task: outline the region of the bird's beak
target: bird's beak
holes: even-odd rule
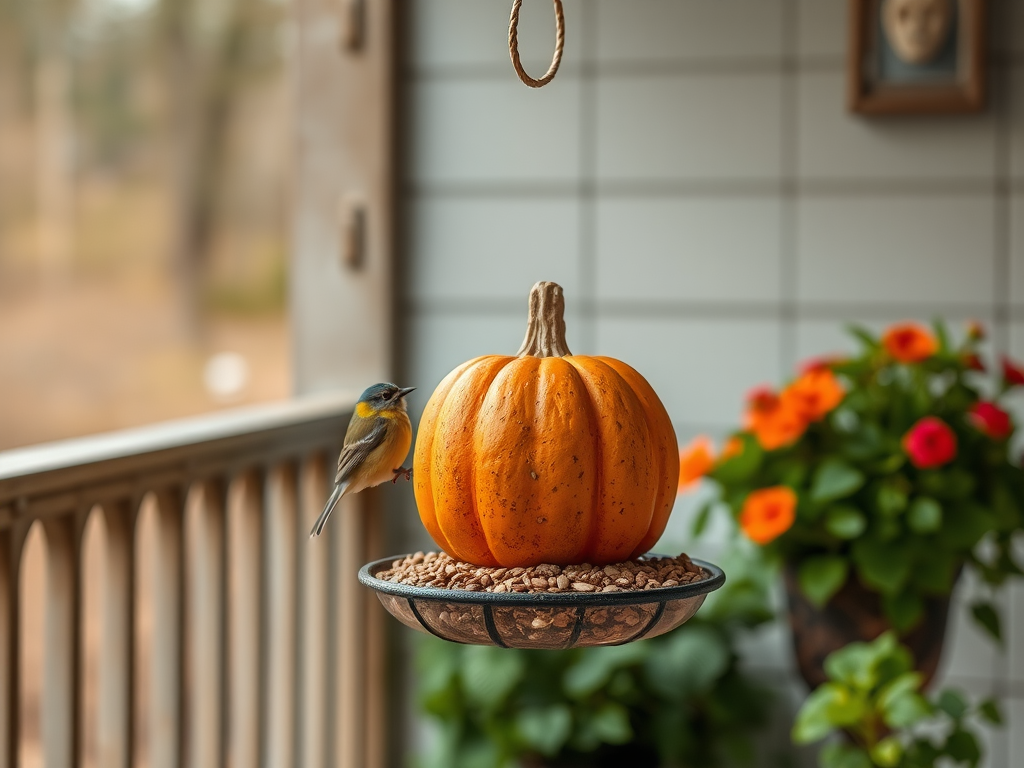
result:
[[[409,394],[417,388],[415,387],[408,387],[399,390],[394,399],[396,400],[400,400]]]

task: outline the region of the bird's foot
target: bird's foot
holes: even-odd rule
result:
[[[393,484],[397,483],[398,479],[403,476],[407,481],[411,480],[412,468],[399,468],[393,470],[395,476],[392,481]]]

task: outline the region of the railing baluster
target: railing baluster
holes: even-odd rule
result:
[[[361,563],[365,544],[365,512],[368,499],[363,495],[344,498],[333,516],[331,538],[334,555],[333,571],[337,596],[332,613],[335,623],[334,633],[336,660],[333,692],[335,697],[339,727],[335,730],[334,755],[335,764],[341,768],[364,768],[363,759],[365,736],[364,720],[366,668],[365,664],[364,591],[358,583],[356,575]]]
[[[263,624],[266,641],[265,651],[264,725],[261,729],[263,757],[261,763],[264,768],[285,768],[293,764],[294,714],[296,705],[294,666],[296,647],[296,541],[297,491],[295,466],[289,463],[279,465],[269,474],[267,486],[267,503],[264,518],[265,576],[265,613]]]
[[[387,683],[385,672],[387,647],[385,625],[387,613],[378,600],[364,595],[366,656],[363,661],[365,665],[365,700],[363,704],[365,740],[364,768],[385,768],[387,761],[387,738],[386,705]],[[368,516],[365,522],[366,536],[365,550],[361,553],[363,562],[376,559],[386,554],[385,549],[382,502],[379,495],[369,497],[365,512]]]
[[[44,684],[42,706],[42,738],[46,768],[71,768],[77,763],[79,730],[78,713],[78,673],[81,641],[79,568],[80,534],[74,512],[44,521],[47,544],[47,568]]]
[[[241,477],[229,508],[228,525],[229,594],[228,615],[228,686],[228,728],[230,764],[233,768],[258,768],[260,737],[260,629],[261,573],[261,534],[263,510],[262,476],[253,470]]]
[[[136,506],[128,499],[104,505],[107,539],[103,588],[104,592],[103,626],[99,673],[98,744],[98,765],[104,768],[128,768],[132,754],[132,723],[134,680],[135,530]]]
[[[206,481],[199,490],[197,507],[189,510],[186,582],[188,685],[189,696],[186,709],[187,757],[184,764],[190,768],[219,768],[222,764],[223,732],[222,723],[224,695],[222,669],[224,642],[224,533],[227,487],[226,481]]]
[[[0,758],[6,765],[13,766],[17,764],[18,749],[20,702],[20,567],[25,538],[25,526],[19,525],[0,533]]]
[[[309,530],[326,501],[327,476],[324,455],[317,454],[304,461],[301,471],[300,498],[300,514],[298,524],[299,547],[302,555],[299,559],[300,566],[299,623],[301,630],[297,678],[299,683],[296,764],[303,768],[327,765],[327,696],[328,566],[329,544],[324,539],[307,539]]]
[[[185,496],[181,489],[171,488],[156,492],[156,551],[154,555],[153,619],[151,643],[151,692],[149,705],[148,746],[150,768],[178,768],[180,757],[182,692],[181,688],[182,666],[182,538]]]

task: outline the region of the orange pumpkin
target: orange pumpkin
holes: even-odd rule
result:
[[[612,358],[571,355],[565,343],[563,290],[556,283],[538,282],[531,291],[527,336],[517,356],[483,356],[467,362],[452,371],[435,389],[421,418],[414,454],[414,491],[422,522],[437,544],[455,558],[478,565],[514,567],[546,563],[560,564],[618,562],[644,554],[662,534],[675,500],[679,472],[678,449],[674,430],[665,408],[649,383],[628,365]]]

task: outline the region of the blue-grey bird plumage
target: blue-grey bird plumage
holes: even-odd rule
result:
[[[380,383],[367,388],[360,397],[347,429],[343,447],[339,456],[334,488],[310,533],[310,537],[320,535],[334,508],[345,495],[395,479],[402,474],[408,475],[409,471],[401,466],[411,446],[412,430],[404,397],[416,388],[401,388],[389,383]]]

